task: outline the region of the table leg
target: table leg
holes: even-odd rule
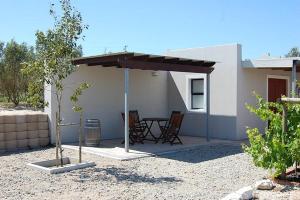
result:
[[[167,121],[166,123],[165,121],[165,126],[164,124],[163,129],[160,123],[160,121],[157,121],[159,127],[161,132],[160,136],[156,138],[156,143],[158,143],[160,139],[163,139],[164,137],[164,131],[166,128]]]
[[[147,122],[144,123],[146,123],[147,131],[144,137],[144,140],[154,141],[158,140],[157,139],[153,134],[151,131],[151,129],[153,125],[154,121],[151,121],[149,126]],[[149,134],[152,136],[153,140],[152,139],[148,139],[146,138],[148,135]]]

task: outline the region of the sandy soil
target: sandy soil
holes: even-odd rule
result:
[[[0,199],[105,199],[206,199],[220,199],[229,193],[237,190],[245,186],[252,185],[257,181],[268,175],[266,171],[253,166],[249,157],[243,153],[239,147],[227,145],[207,145],[195,150],[174,153],[160,157],[152,157],[129,161],[119,161],[92,155],[83,154],[85,160],[96,161],[97,167],[84,169],[62,174],[54,175],[44,174],[43,172],[37,171],[26,166],[27,163],[37,161],[54,158],[54,148],[50,148],[24,152],[20,153],[7,154],[0,156]],[[276,199],[288,199],[294,189],[285,191],[278,192]],[[77,151],[65,150],[63,154],[73,157],[77,157]],[[274,199],[270,192],[264,196]]]

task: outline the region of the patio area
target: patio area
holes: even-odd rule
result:
[[[99,147],[83,147],[82,152],[119,160],[130,160],[153,156],[159,156],[171,153],[196,149],[204,145],[228,144],[240,146],[241,142],[239,141],[233,141],[225,140],[213,139],[208,142],[205,137],[199,137],[181,136],[180,138],[184,144],[177,144],[171,145],[167,143],[162,144],[161,142],[156,144],[152,141],[144,141],[144,144],[139,144],[131,145],[128,153],[124,151],[124,144],[121,143],[123,139],[117,139],[105,140],[101,141]],[[64,144],[63,148],[75,150],[78,150],[78,144]]]

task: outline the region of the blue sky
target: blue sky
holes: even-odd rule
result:
[[[276,56],[285,55],[292,46],[300,46],[300,31],[299,27],[300,11],[300,0],[173,0],[77,0],[73,0],[73,4],[82,14],[85,23],[89,25],[89,29],[85,33],[86,39],[82,42],[84,55],[102,54],[104,50],[111,51],[122,51],[124,45],[128,45],[128,51],[133,51],[159,54],[168,49],[172,49],[198,47],[231,43],[240,43],[243,47],[243,58],[256,58],[266,53]],[[51,1],[57,4],[57,0],[0,0],[0,41],[7,41],[13,38],[19,42],[25,42],[34,46],[35,40],[34,34],[37,29],[42,30],[52,27],[53,22],[48,13]]]

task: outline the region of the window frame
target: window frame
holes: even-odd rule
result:
[[[207,75],[205,74],[189,74],[191,75],[186,75],[186,105],[188,112],[200,112],[205,113],[207,109]],[[200,80],[198,79],[203,80],[203,107],[204,108],[193,108],[192,99],[193,93],[192,88],[193,86],[192,81],[195,80]],[[202,95],[202,94],[195,93],[197,94],[195,95]]]

